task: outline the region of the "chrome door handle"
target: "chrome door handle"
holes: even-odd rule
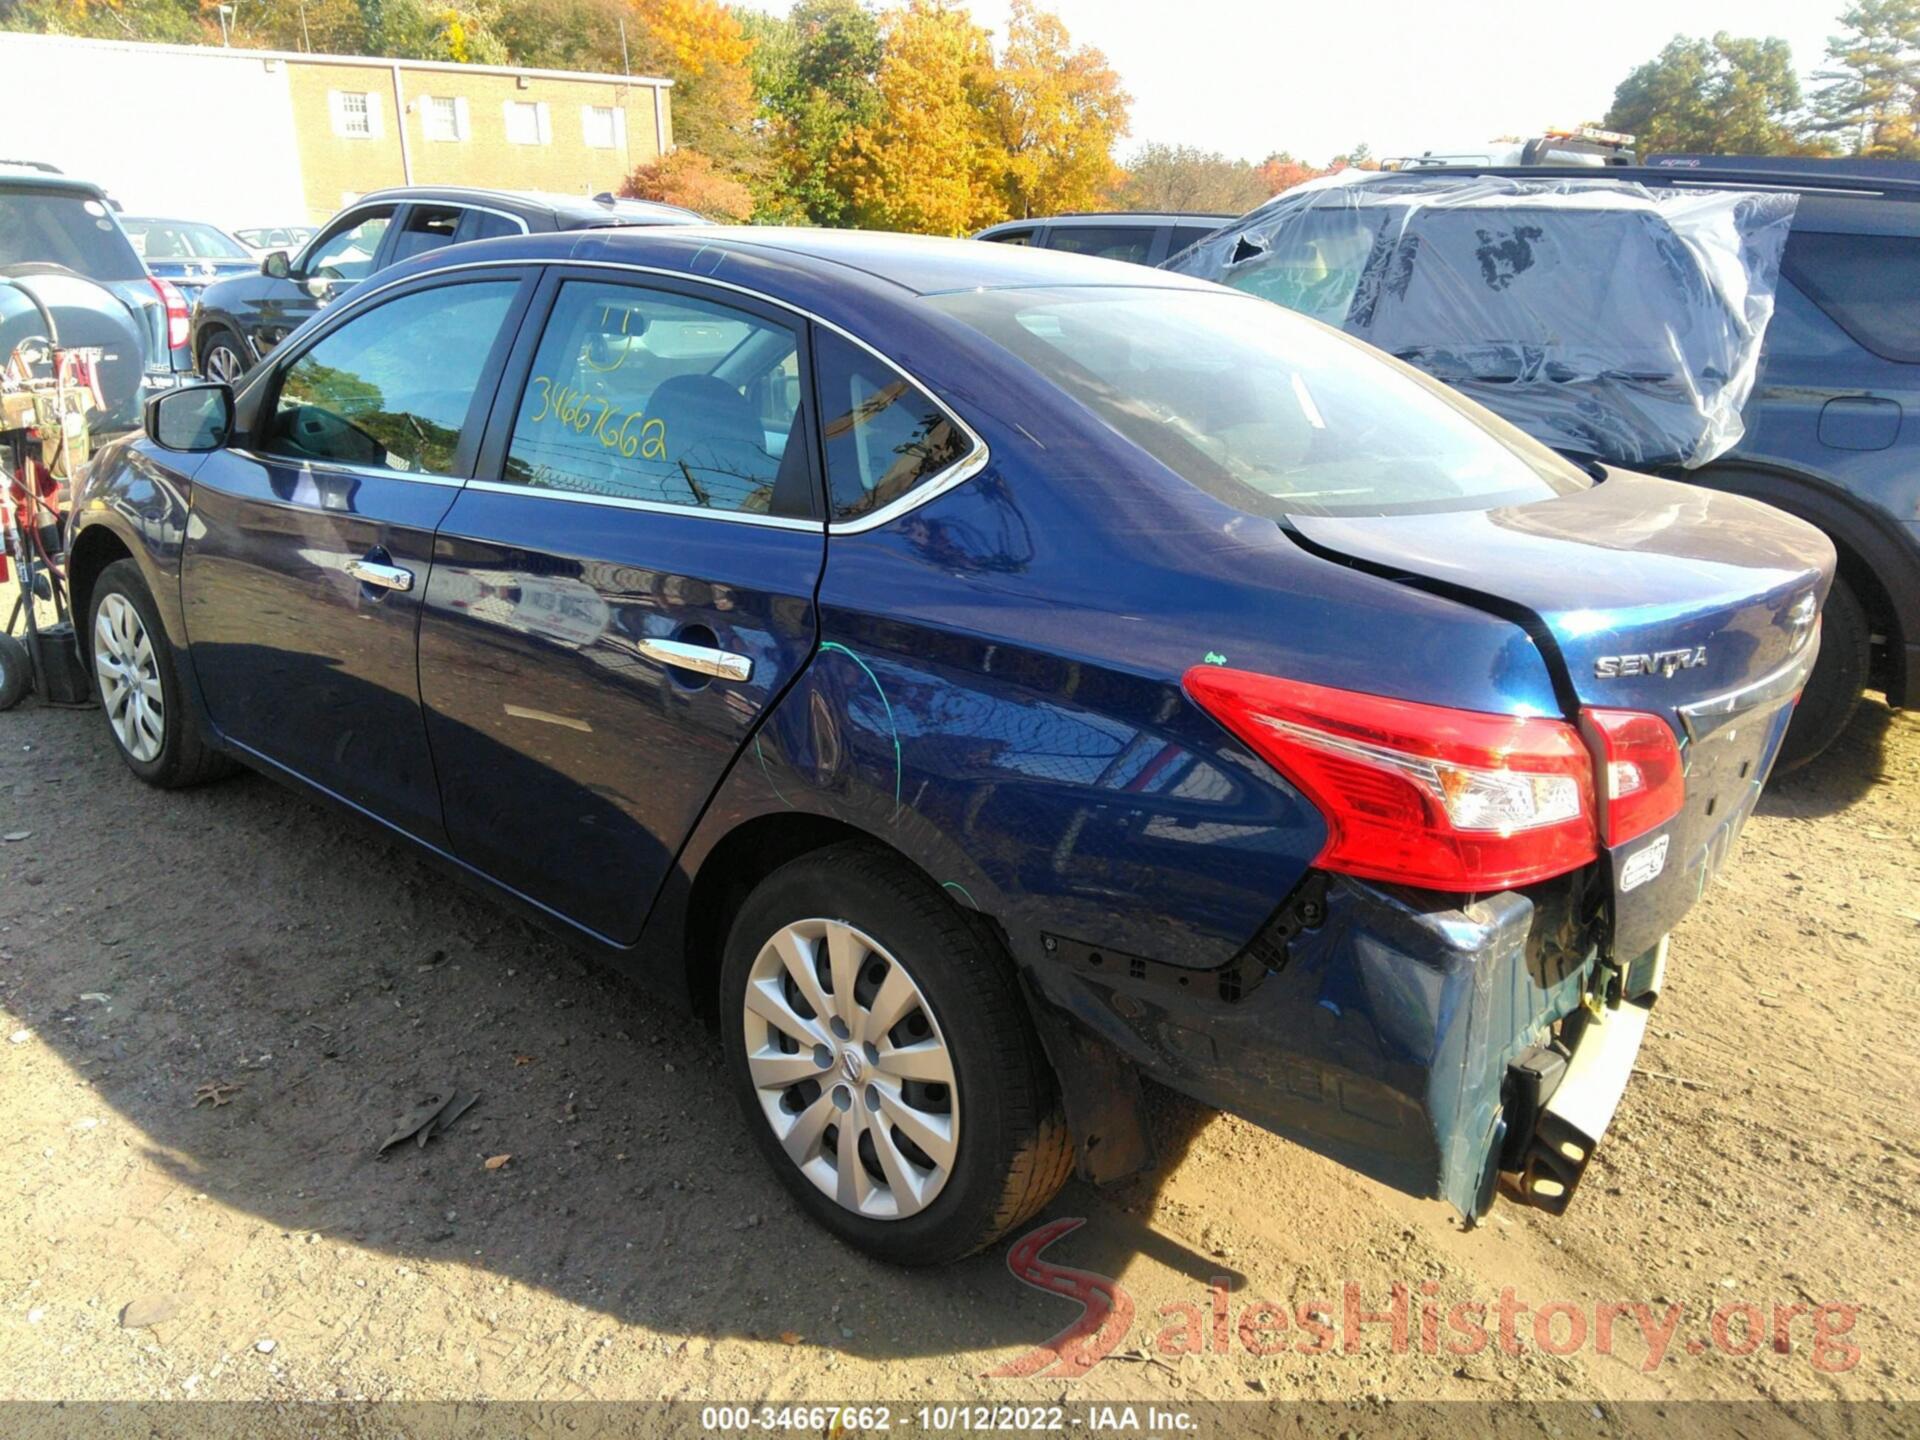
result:
[[[411,571],[397,566],[379,563],[365,559],[349,560],[345,567],[346,573],[363,584],[375,587],[403,592],[409,591],[412,587],[414,577]]]
[[[711,647],[670,640],[643,638],[636,643],[641,654],[660,663],[720,679],[744,682],[751,678],[754,664],[749,657]]]

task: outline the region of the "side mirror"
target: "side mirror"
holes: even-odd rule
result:
[[[222,449],[229,441],[234,428],[234,397],[231,388],[223,383],[199,383],[167,391],[148,401],[144,413],[144,432],[153,443],[172,452],[201,453]]]
[[[285,250],[276,250],[266,255],[261,264],[261,273],[269,278],[284,279],[289,278],[291,271],[290,257]]]

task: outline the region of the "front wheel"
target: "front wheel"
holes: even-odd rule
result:
[[[151,596],[134,560],[115,561],[100,572],[91,596],[89,632],[93,671],[113,742],[130,769],[141,781],[170,790],[200,783],[230,771],[232,764],[205,741],[184,700],[170,647]]]
[[[905,1265],[943,1264],[979,1250],[1046,1205],[1066,1179],[1073,1155],[1051,1075],[1018,992],[1010,961],[994,938],[920,876],[878,848],[850,842],[792,862],[764,881],[744,903],[732,926],[722,968],[722,1023],[729,1075],[759,1147],[802,1207],[837,1236],[882,1260]]]
[[[241,341],[227,330],[217,330],[204,346],[201,358],[201,372],[204,379],[235,385],[245,374],[250,366]]]

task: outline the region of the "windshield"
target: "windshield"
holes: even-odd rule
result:
[[[214,259],[250,259],[247,251],[229,236],[210,224],[137,219],[125,219],[123,226],[137,251],[147,260],[191,258]]]
[[[144,280],[147,273],[100,199],[64,190],[10,186],[0,189],[0,266],[34,263],[57,264],[93,280]]]
[[[1488,508],[1537,500],[1587,487],[1586,475],[1503,421],[1370,348],[1272,305],[1224,292],[1088,287],[964,292],[933,298],[935,304],[1013,352],[1131,441],[1186,479],[1238,508],[1261,514],[1363,515]]]

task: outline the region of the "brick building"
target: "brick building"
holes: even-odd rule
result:
[[[321,221],[361,193],[398,183],[455,184],[590,194],[617,189],[631,170],[671,149],[671,82],[660,78],[0,33],[0,74],[7,75],[7,156],[43,160],[101,184],[131,212],[210,220],[233,227]]]

